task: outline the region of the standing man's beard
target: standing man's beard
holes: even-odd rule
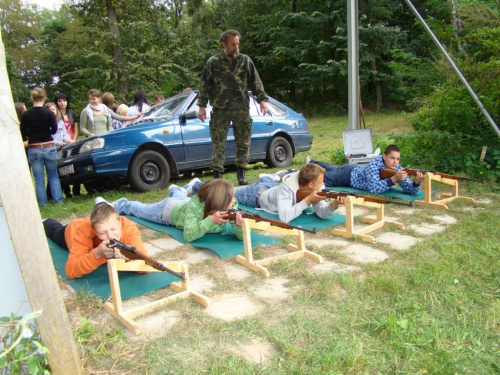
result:
[[[224,52],[226,56],[231,57],[237,57],[239,53],[239,52],[234,53],[226,49],[224,49]]]

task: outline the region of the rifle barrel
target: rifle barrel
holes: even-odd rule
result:
[[[111,239],[108,247],[111,248],[117,247],[124,256],[126,256],[132,259],[138,259],[142,260],[147,264],[152,267],[160,271],[166,272],[184,281],[186,281],[185,273],[183,272],[179,273],[165,266],[161,263],[144,254],[140,252],[134,247],[123,243],[115,239]],[[133,256],[129,255],[133,253]],[[124,250],[125,254],[123,254]]]

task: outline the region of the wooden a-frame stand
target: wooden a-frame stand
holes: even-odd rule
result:
[[[346,229],[334,229],[331,233],[345,237],[356,237],[361,239],[366,242],[374,243],[375,241],[374,237],[366,234],[385,226],[391,224],[400,229],[404,229],[405,228],[404,224],[385,219],[384,212],[385,205],[381,203],[369,202],[364,200],[364,198],[351,196],[347,195],[345,203]],[[375,219],[365,217],[361,218],[363,222],[373,224],[358,230],[354,230],[354,204],[376,208],[377,212]]]
[[[274,226],[265,221],[257,222],[251,219],[242,219],[242,225],[244,240],[244,256],[239,255],[235,257],[237,262],[254,271],[259,272],[266,277],[270,277],[270,273],[267,268],[263,266],[279,260],[280,259],[298,259],[305,256],[310,258],[319,263],[323,263],[323,259],[320,255],[306,249],[305,246],[304,231],[297,229],[287,229]],[[271,232],[282,233],[293,235],[296,235],[297,240],[297,244],[288,244],[287,247],[288,253],[267,258],[259,260],[254,260],[251,239],[251,229],[263,230]]]
[[[414,201],[414,204],[423,206],[436,208],[441,209],[448,209],[446,203],[450,202],[458,198],[460,198],[472,203],[476,201],[470,197],[460,196],[458,192],[458,180],[453,179],[445,178],[439,175],[436,175],[430,172],[426,172],[424,178],[424,200],[418,200]],[[448,194],[440,194],[445,199],[432,200],[432,181],[442,182],[443,183],[451,186],[451,192]]]
[[[179,293],[139,306],[125,312],[123,308],[120,288],[119,284],[118,271],[149,272],[161,272],[147,265],[141,260],[135,260],[127,262],[122,259],[112,259],[107,262],[111,288],[112,302],[105,302],[104,309],[117,319],[132,332],[136,335],[141,334],[141,327],[133,319],[152,311],[157,308],[181,298],[186,298],[192,296],[195,301],[207,308],[209,304],[209,299],[203,295],[191,290],[187,264],[184,262],[162,262],[164,266],[177,272],[184,272],[186,277],[186,281],[175,282],[170,284],[170,288]]]

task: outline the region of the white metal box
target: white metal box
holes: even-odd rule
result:
[[[344,153],[349,164],[363,165],[368,163],[378,155],[374,155],[371,129],[357,129],[355,130],[349,130],[343,131]]]

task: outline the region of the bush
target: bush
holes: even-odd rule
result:
[[[35,375],[42,374],[44,375],[51,374],[46,354],[49,350],[41,344],[39,334],[35,325],[31,322],[42,313],[38,311],[26,314],[24,317],[17,317],[13,315],[10,317],[0,317],[0,324],[2,328],[0,334],[1,339],[0,368],[0,374],[26,374]]]

